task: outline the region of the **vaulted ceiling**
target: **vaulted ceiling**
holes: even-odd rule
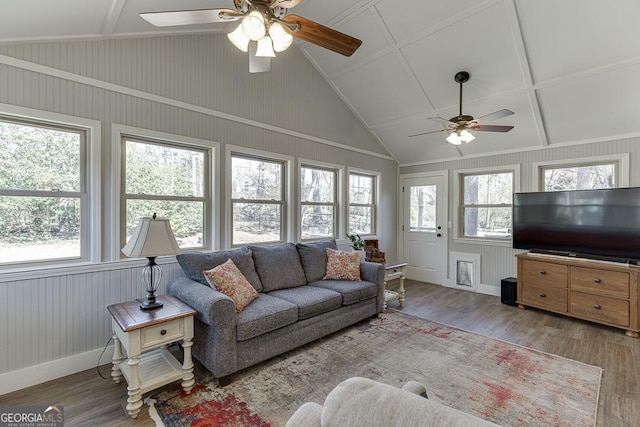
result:
[[[616,139],[640,135],[640,42],[640,3],[636,0],[486,0],[305,0],[291,12],[364,40],[363,46],[349,59],[305,42],[297,45],[370,131],[402,165],[572,143]],[[130,37],[199,32],[228,32],[235,25],[226,23],[180,27],[155,28],[139,17],[140,12],[224,7],[233,8],[233,0],[27,0],[4,5],[0,18],[0,43],[16,43],[38,41]],[[511,125],[515,128],[507,133],[475,132],[476,140],[458,147],[446,143],[444,131],[410,139],[409,135],[442,129],[441,125],[427,118],[435,115],[448,118],[458,115],[458,85],[454,80],[455,72],[467,70],[472,77],[464,86],[463,113],[477,117],[505,108],[516,113],[490,124]]]

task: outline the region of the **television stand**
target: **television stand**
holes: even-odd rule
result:
[[[638,301],[638,290],[640,271],[639,266],[568,257],[537,254],[518,254],[517,300],[519,308],[533,307],[623,329],[628,336],[636,338],[640,336],[640,313]]]

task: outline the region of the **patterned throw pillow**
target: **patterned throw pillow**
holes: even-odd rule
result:
[[[224,263],[210,270],[204,271],[203,273],[209,285],[213,288],[231,298],[236,306],[236,312],[240,312],[255,299],[259,297],[259,293],[254,288],[247,280],[230,258]]]
[[[326,249],[328,259],[327,264],[327,270],[326,274],[323,278],[323,280],[345,280],[360,281],[360,261],[358,253],[354,252],[346,252],[329,248]]]

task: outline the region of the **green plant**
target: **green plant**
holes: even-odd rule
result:
[[[355,250],[359,250],[364,248],[364,242],[360,236],[359,234],[348,234],[347,232],[346,236],[350,239],[352,248]]]

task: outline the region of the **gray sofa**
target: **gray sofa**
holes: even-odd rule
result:
[[[361,281],[322,280],[326,272],[327,257],[326,248],[337,249],[334,239],[306,244],[288,244],[273,246],[251,246],[229,251],[189,253],[178,255],[177,259],[186,275],[168,284],[168,292],[196,310],[193,354],[224,386],[233,373],[315,340],[381,312],[384,304],[384,268],[380,263],[360,262]],[[230,258],[260,295],[238,314],[233,301],[225,295],[209,287],[202,272],[224,263]]]

